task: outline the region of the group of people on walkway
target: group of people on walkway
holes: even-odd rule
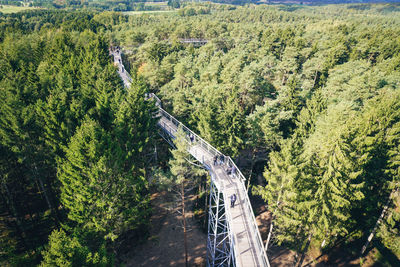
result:
[[[214,156],[213,164],[214,166],[223,165],[225,161],[225,159],[224,155],[220,154],[222,155],[217,156],[219,155]]]
[[[213,159],[213,165],[216,166],[224,165],[225,163],[225,156],[221,154],[222,155],[215,155]],[[227,175],[231,176],[231,175],[235,177],[237,172],[237,170],[235,166],[228,166],[228,167],[226,170]],[[231,203],[231,208],[234,208],[237,197],[236,194],[232,194],[230,197]]]
[[[219,155],[214,156],[213,161],[213,165],[216,166],[224,165],[225,163],[225,156],[221,154],[221,155],[217,156]],[[227,175],[231,176],[236,177],[237,170],[235,166],[228,166],[228,168],[226,170]]]

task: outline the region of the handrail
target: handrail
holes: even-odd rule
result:
[[[240,170],[236,165],[230,156],[226,156],[219,151],[202,138],[192,131],[162,108],[161,101],[154,93],[146,94],[146,99],[154,98],[156,102],[156,105],[159,109],[160,114],[165,117],[175,125],[178,127],[181,126],[184,131],[188,134],[193,137],[193,143],[194,142],[200,142],[201,146],[214,156],[222,156],[227,159],[226,164],[229,166],[234,167],[236,171],[233,175],[239,177],[241,186],[245,196],[245,211],[251,219],[251,228],[253,235],[255,235],[257,240],[257,244],[258,256],[262,256],[263,265],[269,267],[270,267],[269,261],[267,257],[266,252],[264,248],[263,243],[257,224],[254,214],[247,192],[245,184],[246,179]],[[176,132],[176,130],[164,124],[163,128],[173,137],[173,133],[172,131]],[[132,82],[132,78],[127,71],[125,74],[130,82]],[[233,246],[235,243],[235,238],[232,238]],[[237,252],[235,249],[235,255],[237,258]],[[206,164],[203,159],[203,164]],[[211,167],[207,165],[208,169]],[[167,127],[171,129],[169,131]],[[230,219],[230,213],[228,216]],[[192,141],[190,140],[191,145]],[[189,140],[185,140],[188,142]]]
[[[261,260],[264,266],[270,267],[269,261],[265,252],[262,240],[250,201],[247,192],[245,184],[246,179],[240,170],[230,156],[226,156],[218,150],[211,145],[206,141],[184,125],[161,107],[161,101],[154,93],[150,93],[148,98],[154,98],[159,107],[160,115],[166,118],[178,127],[182,127],[182,128],[186,134],[188,139],[190,135],[193,137],[193,143],[199,142],[201,147],[205,149],[214,156],[218,155],[218,156],[222,155],[226,159],[227,159],[226,163],[227,165],[236,169],[236,173],[234,175],[240,179],[241,190],[246,193],[244,195],[245,210],[244,210],[250,219],[252,235],[255,236],[257,244],[256,245],[257,254]],[[186,140],[190,145],[192,141]],[[168,127],[166,124],[164,127]],[[167,130],[171,134],[173,133]]]
[[[199,142],[201,143],[199,144],[214,156],[219,155],[217,156],[222,155],[226,158],[228,158],[206,141],[191,130],[171,115],[166,111],[163,108],[159,107],[159,109],[161,116],[165,117],[175,125],[178,127],[181,126],[183,130],[186,134],[192,135],[194,139],[193,140],[194,143]]]

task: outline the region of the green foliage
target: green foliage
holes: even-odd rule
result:
[[[176,148],[171,150],[172,157],[169,161],[170,169],[173,179],[174,180],[170,181],[171,185],[177,185],[186,184],[190,181],[192,184],[195,179],[202,175],[204,175],[205,171],[192,164],[190,161],[190,155],[187,149],[190,141],[187,135],[182,128],[179,128],[176,134],[176,137],[174,141]]]
[[[47,249],[43,251],[43,260],[40,266],[113,266],[112,258],[107,253],[104,242],[97,248],[91,249],[75,236],[70,236],[63,230],[54,230],[49,237],[49,243]]]
[[[111,12],[99,13],[40,10],[0,16],[0,165],[1,189],[0,218],[9,218],[14,223],[4,224],[8,242],[23,252],[34,251],[59,222],[76,230],[94,233],[96,238],[114,240],[146,223],[149,211],[146,175],[149,147],[155,132],[155,107],[143,99],[147,88],[159,95],[168,110],[223,152],[233,156],[242,156],[253,152],[254,161],[268,159],[264,175],[267,185],[256,190],[268,202],[269,210],[273,213],[277,240],[300,250],[306,237],[312,234],[314,243],[325,242],[329,247],[350,232],[369,233],[388,199],[389,208],[377,234],[385,246],[398,254],[398,197],[394,193],[399,184],[399,90],[400,78],[399,11],[395,5],[361,5],[283,8],[279,6],[254,6],[236,7],[206,3],[180,3],[178,14],[147,14],[143,16],[127,16]],[[60,246],[48,255],[55,260],[57,253],[75,255],[82,265],[95,263],[86,256],[102,249],[79,234],[64,234],[57,232],[55,236],[54,247],[66,241],[65,252]],[[175,185],[197,176],[197,170],[190,164],[184,143],[185,133],[181,137],[170,163],[173,174],[165,177]],[[125,91],[108,54],[109,43],[125,46],[125,55],[135,78],[132,87]],[[149,4],[98,2],[82,3],[89,8],[126,10],[151,8]],[[82,6],[68,1],[55,3],[72,9]],[[38,239],[33,232],[42,233]],[[177,0],[169,3],[176,7]]]
[[[390,14],[382,11],[383,5],[369,5],[364,9],[352,9],[346,6],[302,7],[292,9],[270,6],[253,6],[231,9],[227,6],[214,9],[212,15],[197,16],[193,12],[202,5],[188,5],[176,16],[148,16],[146,24],[131,17],[114,35],[120,42],[133,47],[131,58],[139,76],[161,97],[167,109],[223,152],[233,156],[246,155],[251,150],[256,161],[258,155],[269,160],[264,174],[267,185],[256,190],[268,202],[269,210],[273,212],[278,239],[300,250],[307,236],[313,234],[313,242],[330,246],[353,231],[368,233],[376,221],[391,190],[398,185],[398,133],[395,126],[398,121],[398,107],[394,104],[399,86],[399,30],[398,10]],[[147,36],[139,46],[123,35],[131,28]],[[396,232],[397,223],[386,223],[385,237]],[[191,39],[206,40],[207,44],[185,43],[175,46],[177,42]]]
[[[42,11],[0,17],[0,97],[2,104],[0,108],[0,191],[0,221],[7,220],[2,226],[7,234],[2,241],[11,243],[5,264],[28,262],[31,257],[30,264],[40,261],[40,249],[46,241],[48,236],[60,223],[82,234],[71,236],[58,231],[51,236],[49,249],[45,254],[44,266],[64,265],[83,266],[112,265],[105,250],[116,242],[94,244],[90,241],[107,238],[113,241],[118,237],[147,223],[149,213],[147,183],[144,177],[146,172],[148,147],[152,140],[155,124],[153,104],[144,100],[146,88],[139,82],[135,82],[128,92],[124,91],[121,80],[109,57],[108,45],[109,40],[103,32],[108,26],[99,23],[92,13],[78,12]],[[96,234],[83,237],[85,231]],[[112,24],[118,17],[111,17],[112,21],[105,21]]]
[[[144,178],[143,168],[145,162],[135,159],[143,156],[144,149],[149,140],[148,130],[154,127],[154,121],[151,116],[148,104],[144,103],[142,88],[136,91],[132,88],[133,92],[128,94],[127,99],[121,105],[117,115],[115,132],[106,131],[99,123],[87,118],[71,139],[66,152],[66,159],[61,164],[59,172],[59,178],[63,185],[61,197],[62,202],[68,210],[68,218],[76,222],[83,227],[104,234],[107,239],[115,240],[122,232],[135,228],[144,223],[148,215],[146,190],[147,184]]]

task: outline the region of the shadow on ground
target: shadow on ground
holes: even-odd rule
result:
[[[153,214],[151,220],[152,227],[150,231],[150,236],[144,243],[136,247],[123,257],[127,267],[185,266],[184,239],[183,230],[180,223],[181,217],[173,206],[171,199],[164,191],[163,193],[153,193],[152,198]],[[205,266],[206,248],[206,241],[207,235],[203,233],[195,219],[190,207],[194,199],[188,203],[187,223],[189,226],[188,236],[189,266]]]

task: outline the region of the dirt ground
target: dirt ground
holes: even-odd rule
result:
[[[150,231],[150,235],[147,241],[137,247],[127,255],[125,255],[126,266],[129,267],[185,266],[184,239],[183,229],[181,225],[181,217],[166,192],[152,194],[152,198],[153,214],[151,218],[152,227]],[[192,198],[187,205],[187,224],[189,229],[187,234],[188,246],[188,254],[189,266],[205,266],[206,248],[206,242],[207,234],[202,231],[198,222],[194,219],[194,215],[191,208]]]
[[[170,196],[167,192],[152,193],[151,200],[153,210],[153,214],[151,218],[151,228],[149,237],[141,244],[132,246],[132,250],[122,257],[125,266],[130,267],[185,266],[184,243],[184,238],[181,217],[173,203]],[[206,248],[206,244],[207,234],[201,228],[198,221],[195,218],[191,208],[194,202],[194,197],[190,195],[191,199],[187,202],[188,250],[189,266],[200,267],[205,266]],[[360,262],[358,258],[353,255],[344,247],[339,247],[332,250],[329,256],[325,254],[321,254],[318,249],[312,250],[306,256],[302,266],[310,266],[320,267],[333,266],[337,267],[346,266],[360,266]],[[276,267],[293,266],[296,254],[295,252],[283,247],[272,246],[269,250],[268,254],[271,266]],[[253,206],[259,215],[256,218],[262,238],[266,240],[269,228],[271,218],[263,203],[253,203]],[[367,267],[372,266],[378,266],[375,259],[376,249],[370,249],[370,251],[364,260],[363,266]],[[360,244],[352,244],[358,247]]]
[[[151,218],[151,229],[149,238],[142,244],[136,247],[124,257],[127,267],[142,267],[165,266],[185,266],[184,256],[183,230],[180,223],[181,217],[173,206],[171,200],[166,192],[161,193],[153,193],[151,199],[153,210],[153,214]],[[188,202],[187,222],[189,226],[188,238],[189,266],[205,266],[206,248],[206,242],[207,234],[202,231],[198,223],[195,219],[191,207],[194,199]],[[294,252],[285,248],[281,248],[273,247],[270,256],[270,261],[272,266],[288,266],[292,264],[295,254]],[[261,207],[260,214],[256,217],[262,237],[265,241],[268,231],[270,214]],[[307,257],[305,263],[312,262],[312,258]]]

